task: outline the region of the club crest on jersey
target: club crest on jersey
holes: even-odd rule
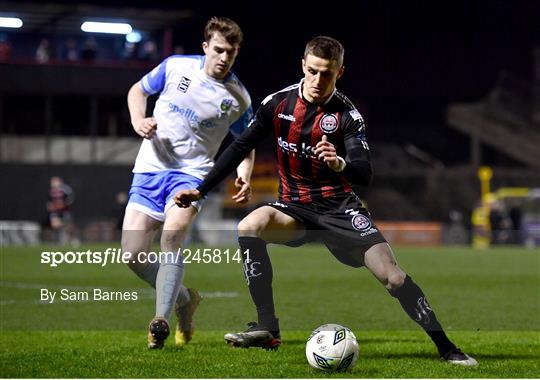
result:
[[[335,114],[325,114],[321,119],[319,125],[321,129],[324,133],[332,133],[337,130],[338,126],[338,120]]]
[[[220,109],[222,112],[226,112],[230,110],[233,102],[233,99],[225,98],[227,99],[223,99],[220,106]]]
[[[352,222],[353,229],[354,228],[359,231],[364,231],[370,228],[371,226],[371,221],[365,215],[361,214],[356,214],[358,215],[354,215],[351,222]]]
[[[190,79],[184,76],[181,77],[180,82],[177,88],[180,91],[186,93],[190,85],[191,81]]]

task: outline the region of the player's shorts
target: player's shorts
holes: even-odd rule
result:
[[[178,191],[185,189],[195,189],[202,181],[201,179],[175,170],[167,170],[165,171],[142,173],[134,173],[131,187],[129,193],[129,200],[126,209],[131,209],[139,211],[161,222],[165,221],[165,215],[168,210],[175,205],[173,197]],[[191,204],[200,211],[202,205],[202,201],[198,201]]]
[[[289,246],[297,247],[306,243],[319,241],[323,242],[333,255],[342,263],[354,267],[360,267],[364,265],[364,253],[375,244],[387,242],[386,240],[373,222],[370,214],[363,206],[361,202],[355,194],[350,193],[342,196],[337,196],[330,199],[322,199],[309,204],[303,204],[295,202],[285,202],[281,201],[270,203],[268,205],[290,216],[305,226],[306,233],[302,238],[285,243]]]

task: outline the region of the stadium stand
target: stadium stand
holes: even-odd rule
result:
[[[456,104],[450,105],[447,111],[447,121],[450,126],[468,135],[471,139],[472,159],[472,166],[478,166],[481,161],[479,143],[487,144],[518,161],[532,168],[540,168],[540,126],[540,84],[526,81],[508,73],[501,73],[497,85],[491,92],[486,99],[474,104]]]

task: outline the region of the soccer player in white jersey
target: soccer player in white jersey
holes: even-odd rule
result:
[[[131,253],[130,268],[141,278],[156,288],[156,313],[148,328],[148,348],[162,348],[169,333],[169,319],[174,307],[178,321],[175,337],[176,344],[181,346],[190,341],[193,334],[193,315],[201,299],[196,289],[187,289],[183,284],[183,257],[178,254],[186,231],[194,219],[200,207],[200,202],[194,202],[187,210],[174,206],[173,195],[180,190],[194,188],[200,183],[214,164],[213,159],[228,131],[237,136],[245,130],[252,115],[251,99],[246,89],[230,70],[238,54],[243,35],[238,25],[230,19],[214,17],[208,21],[204,31],[203,56],[174,55],[166,59],[131,87],[128,96],[128,105],[133,128],[143,139],[133,170],[133,180],[123,225],[122,240],[122,251]],[[239,191],[232,198],[239,203],[247,202],[250,197],[250,182],[255,152],[251,153],[238,167],[235,183]],[[161,263],[149,263],[145,258],[155,234],[162,224],[163,228],[161,236],[161,251],[172,254],[162,255]],[[152,117],[146,117],[147,96],[159,93]]]

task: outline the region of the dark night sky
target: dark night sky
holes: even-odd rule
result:
[[[196,42],[188,48],[197,49],[199,44],[197,32],[202,28],[207,18],[215,14],[228,16],[238,21],[245,31],[246,39],[236,69],[246,83],[267,93],[300,77],[299,63],[305,42],[312,36],[326,34],[337,38],[345,44],[347,73],[339,87],[352,97],[373,98],[395,102],[414,102],[414,98],[440,98],[444,101],[456,99],[473,100],[484,95],[493,84],[500,69],[508,69],[529,76],[532,69],[532,48],[538,41],[538,31],[533,29],[540,16],[539,2],[525,1],[490,1],[446,2],[382,1],[360,2],[356,5],[332,8],[313,2],[257,2],[253,1],[244,6],[231,7],[229,2],[221,2],[212,7],[207,1],[195,9],[198,15],[192,22],[195,31],[188,39]]]
[[[540,1],[357,1],[347,5],[329,6],[340,2],[298,2],[292,1],[266,2],[252,1],[242,6],[233,6],[228,2],[221,2],[211,6],[205,1],[194,7],[200,17],[192,21],[195,30],[200,30],[207,18],[213,15],[224,15],[235,19],[245,30],[245,42],[235,70],[251,92],[255,102],[262,100],[266,95],[298,80],[301,76],[300,62],[305,42],[314,35],[325,34],[341,40],[346,50],[345,62],[346,72],[337,87],[358,104],[367,121],[370,139],[403,143],[412,142],[448,161],[452,155],[447,146],[468,143],[465,137],[445,126],[443,109],[451,101],[476,101],[487,95],[496,82],[498,71],[509,70],[527,78],[532,78],[533,61],[532,48],[540,45],[539,31]]]
[[[508,70],[527,78],[532,78],[533,65],[532,48],[540,45],[540,1],[511,0],[425,1],[351,1],[347,4],[335,1],[219,1],[189,0],[185,1],[116,1],[113,6],[172,9],[185,8],[195,10],[195,17],[175,29],[175,44],[183,44],[188,54],[201,53],[202,30],[207,19],[214,15],[227,16],[237,21],[244,30],[245,40],[234,70],[250,91],[256,106],[266,95],[299,80],[301,76],[300,63],[304,45],[311,37],[321,34],[333,36],[344,44],[346,51],[345,60],[346,72],[337,87],[357,104],[367,120],[369,140],[396,142],[402,144],[410,142],[446,160],[451,158],[447,145],[467,144],[465,137],[445,126],[444,109],[448,103],[458,101],[476,101],[486,96],[496,82],[498,71]],[[95,0],[91,4],[111,5],[111,1]]]

